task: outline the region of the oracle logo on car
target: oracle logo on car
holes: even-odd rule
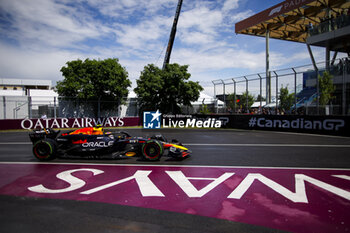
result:
[[[112,141],[107,141],[109,142],[102,141],[99,141],[95,142],[86,142],[81,145],[86,148],[95,147],[99,147],[101,148],[106,147],[110,147],[115,143]]]

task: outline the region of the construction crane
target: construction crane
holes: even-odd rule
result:
[[[163,67],[162,69],[164,70],[167,64],[169,64],[171,54],[174,41],[175,38],[177,25],[181,9],[183,0],[179,0],[178,3],[174,19],[173,24],[171,31],[167,48],[164,60]]]

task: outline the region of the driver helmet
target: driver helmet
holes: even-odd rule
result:
[[[102,124],[97,124],[94,128],[93,126],[93,130],[94,134],[103,134],[103,129],[101,125]]]

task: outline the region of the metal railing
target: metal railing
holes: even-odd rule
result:
[[[267,108],[276,114],[292,114],[325,115],[323,114],[342,115],[350,115],[350,62],[348,58],[344,58],[330,62],[329,72],[333,77],[333,82],[336,87],[333,97],[326,106],[320,106],[319,100],[320,92],[318,84],[318,76],[322,74],[326,69],[326,62],[317,63],[317,71],[312,64],[273,71],[270,72],[269,77],[271,81],[271,90],[266,89],[266,73],[259,73],[226,79],[220,79],[212,81],[214,88],[214,96],[223,101],[225,106],[222,108],[216,108],[216,113],[249,113],[256,112],[249,108],[242,108],[242,106],[249,106],[248,102],[248,98],[245,98],[246,104],[238,103],[232,99],[228,99],[230,94],[234,95],[235,100],[244,93],[248,93],[254,97],[255,101],[260,102],[258,113],[264,113],[263,109]],[[284,111],[279,106],[280,88],[287,87],[290,93],[295,93],[293,107],[288,111]],[[301,106],[302,94],[308,90],[310,94],[304,98],[309,98],[313,95],[312,102],[310,99]],[[233,105],[233,109],[230,109],[229,105]],[[265,100],[268,95],[271,99]],[[259,95],[259,100],[256,100]]]
[[[114,101],[92,100],[81,100],[70,97],[62,97],[42,96],[39,98],[35,98],[24,96],[15,97],[11,96],[0,96],[0,119],[12,119],[35,118],[96,118],[119,117],[132,117],[139,116],[140,112],[140,109],[136,98],[123,99],[122,103]],[[215,113],[217,107],[221,109],[225,105],[222,101],[212,98],[205,98],[203,99],[199,99],[190,106],[181,106],[182,113],[187,114],[206,114]]]
[[[316,35],[325,33],[339,29],[350,25],[350,15],[349,15],[342,14],[335,18],[333,18],[325,19],[324,21],[319,24],[314,26],[311,23],[309,26],[308,31],[310,36],[314,36]]]
[[[76,118],[89,117],[94,118],[115,116],[119,117],[138,116],[139,112],[139,108],[136,99],[124,99],[122,103],[113,101],[93,100],[85,101],[70,97],[39,96],[41,98],[26,96],[0,96],[0,119],[12,119],[35,118]]]
[[[315,70],[313,65],[308,65],[272,71],[269,75],[271,79],[271,93],[267,93],[266,82],[266,73],[260,73],[226,79],[213,80],[215,99],[206,99],[198,100],[190,106],[182,106],[182,112],[186,114],[230,113],[234,114],[245,113],[296,114],[319,115],[350,115],[350,63],[347,58],[332,61],[330,66],[329,71],[333,77],[334,84],[336,88],[333,99],[325,106],[320,106],[319,101],[319,95],[320,91],[318,87],[318,75],[324,71],[326,66],[325,62],[321,63],[317,63],[317,70]],[[0,119],[10,119],[37,118],[45,117],[50,118],[69,118],[90,117],[94,118],[116,116],[116,117],[139,116],[139,107],[136,98],[125,99],[121,102],[97,100],[93,101],[83,101],[75,98],[67,97],[52,97],[5,96],[0,96]],[[279,107],[280,87],[287,87],[290,93],[296,93],[291,110],[285,111]],[[229,94],[234,94],[236,99],[240,96],[241,98],[244,92],[254,96],[256,103],[254,108],[245,108],[242,106],[251,106],[247,97],[245,103],[233,101],[229,99]],[[263,100],[269,95],[271,99],[267,100]],[[260,96],[259,100],[255,99]],[[230,104],[233,105],[231,109]]]

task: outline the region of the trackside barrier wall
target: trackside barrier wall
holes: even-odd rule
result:
[[[221,128],[227,128],[253,130],[265,130],[272,131],[289,132],[345,136],[350,137],[350,116],[307,116],[277,115],[231,115],[224,114],[220,115],[190,115],[190,118],[195,118],[204,120],[209,119],[216,119],[222,122]],[[0,120],[0,130],[21,129],[48,128],[71,128],[90,127],[99,124],[105,127],[117,127],[142,126],[142,118],[136,117],[127,117],[123,118],[115,117],[110,117],[108,118],[100,118],[96,119],[92,118],[79,118],[35,119],[22,119]],[[162,117],[163,122],[186,120],[189,118],[174,118]]]
[[[244,129],[249,130],[262,130],[286,132],[317,134],[341,136],[345,136],[350,137],[350,116],[310,116],[276,115],[227,115],[223,114],[221,115],[192,115],[192,118],[203,119],[214,118],[220,120],[222,123],[222,128]],[[167,122],[171,119],[172,121],[187,120],[187,118],[165,118],[163,121]]]

